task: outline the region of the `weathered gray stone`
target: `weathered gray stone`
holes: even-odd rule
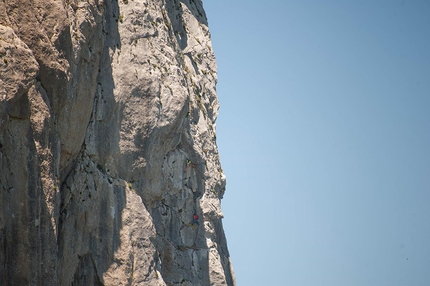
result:
[[[0,132],[4,130],[9,116],[20,118],[25,117],[29,118],[28,100],[23,96],[34,82],[39,68],[37,63],[31,51],[25,43],[20,40],[11,28],[4,26],[0,23],[0,111]],[[17,106],[12,110],[13,105]]]
[[[10,285],[235,285],[235,280],[223,230],[220,202],[225,190],[225,177],[222,172],[216,144],[215,123],[219,106],[216,94],[216,65],[202,2],[198,0],[155,0],[149,1],[118,0],[61,1],[49,0],[25,1],[11,0],[0,4],[0,181],[0,284]],[[193,222],[193,214],[199,214],[198,223]]]

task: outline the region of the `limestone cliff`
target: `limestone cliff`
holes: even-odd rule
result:
[[[0,285],[235,285],[235,280],[223,230],[220,204],[225,188],[225,179],[220,164],[216,143],[215,122],[219,105],[215,89],[217,79],[215,58],[212,50],[207,21],[201,0],[1,0],[0,8]],[[200,216],[194,223],[193,214]]]

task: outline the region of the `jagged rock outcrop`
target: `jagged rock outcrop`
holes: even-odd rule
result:
[[[215,122],[219,105],[215,89],[217,79],[215,58],[212,50],[206,17],[201,0],[7,0],[0,3],[0,285],[235,285],[235,280],[223,230],[220,202],[225,190],[225,179],[220,164],[216,143]],[[193,214],[199,215],[198,224],[193,221]]]

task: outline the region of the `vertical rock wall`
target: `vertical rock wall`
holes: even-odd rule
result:
[[[0,285],[234,285],[235,281],[223,230],[220,204],[225,188],[225,179],[220,164],[216,143],[215,122],[219,105],[216,94],[216,65],[206,18],[201,0],[62,0],[5,0],[0,2]],[[193,222],[193,214],[200,216],[197,222]]]

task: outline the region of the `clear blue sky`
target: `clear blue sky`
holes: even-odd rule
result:
[[[222,205],[225,216],[223,220],[238,286],[290,285],[295,286],[349,286],[362,285],[413,286],[430,285],[430,1],[406,0],[375,1],[287,0],[260,1],[252,0],[204,0],[219,70],[218,94],[221,104],[217,125],[218,139],[222,165],[227,177],[227,190]]]

